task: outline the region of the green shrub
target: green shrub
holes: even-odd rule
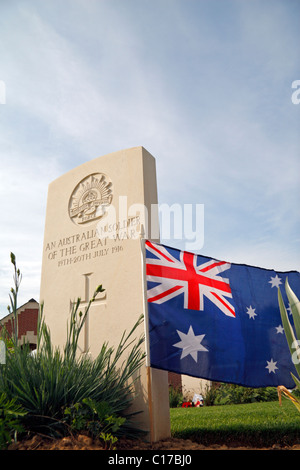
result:
[[[219,384],[214,382],[212,382],[210,386],[206,384],[206,388],[204,394],[204,405],[207,406],[212,406],[215,404],[218,397],[218,392]]]
[[[6,363],[0,370],[0,393],[5,393],[9,400],[13,400],[27,412],[22,420],[25,430],[56,436],[68,433],[70,428],[66,413],[68,409],[74,411],[74,406],[78,403],[81,407],[92,403],[97,407],[104,403],[109,405],[108,419],[112,415],[111,429],[115,429],[118,422],[118,434],[126,433],[130,438],[142,432],[136,425],[133,419],[134,414],[127,411],[135,398],[134,383],[139,377],[139,370],[144,360],[145,355],[141,350],[143,337],[134,340],[133,336],[143,320],[142,315],[128,334],[124,332],[117,347],[113,348],[104,343],[97,357],[93,360],[86,354],[78,354],[78,340],[91,304],[98,293],[104,291],[100,285],[96,290],[84,314],[79,310],[80,298],[73,307],[67,331],[66,343],[62,349],[52,347],[50,331],[44,321],[42,305],[40,311],[38,325],[38,347],[35,355],[30,354],[29,345],[25,344],[21,345],[15,340],[16,336],[12,338],[15,342],[13,353],[7,354]],[[15,263],[15,257],[11,257],[15,270],[15,280],[19,282],[20,275]],[[15,287],[12,304],[13,309],[17,308],[17,289]],[[105,436],[106,431],[101,429]]]
[[[94,437],[107,436],[112,435],[116,436],[122,426],[125,422],[127,418],[116,416],[113,412],[113,408],[108,402],[96,402],[89,398],[82,400],[82,403],[77,403],[65,409],[64,413],[66,417],[66,422],[69,424],[72,431],[87,431]]]
[[[15,397],[17,401],[27,412],[25,423],[26,429],[51,434],[57,432],[64,433],[65,416],[64,411],[69,407],[77,403],[84,403],[84,400],[91,399],[97,403],[106,402],[110,405],[112,413],[126,418],[126,428],[129,433],[132,415],[126,413],[134,398],[133,389],[128,380],[137,372],[143,360],[143,355],[139,348],[142,338],[134,345],[127,359],[123,361],[122,368],[118,364],[130,343],[129,338],[141,321],[140,318],[128,336],[123,336],[116,351],[105,343],[95,360],[91,360],[88,355],[82,355],[74,358],[72,354],[64,355],[57,349],[52,349],[46,340],[42,349],[35,356],[31,356],[29,349],[25,346],[16,348],[14,354],[8,355],[5,367],[0,375],[0,389],[6,392],[9,397]]]
[[[22,432],[23,428],[20,421],[21,417],[24,417],[25,413],[21,406],[16,403],[16,399],[9,400],[3,391],[0,395],[0,449],[3,449],[10,443],[15,432]]]
[[[181,405],[184,400],[183,394],[182,393],[180,389],[172,386],[170,386],[169,389],[169,403],[171,408],[175,408],[181,406]]]
[[[271,387],[263,388],[255,388],[245,387],[233,384],[221,384],[217,389],[214,404],[218,405],[223,404],[240,404],[257,402],[274,401],[278,399],[277,391],[276,388]]]
[[[233,384],[221,383],[213,382],[211,386],[206,388],[204,395],[204,404],[205,406],[249,403],[258,402],[274,401],[278,399],[277,389],[272,387],[260,388],[255,388],[245,387]]]

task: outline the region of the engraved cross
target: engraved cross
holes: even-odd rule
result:
[[[91,299],[94,292],[90,292],[90,276],[94,273],[87,273],[83,275],[85,279],[84,294],[84,299],[81,299],[80,303],[80,307],[84,309],[84,314],[87,309],[89,302]],[[85,320],[84,327],[84,337],[83,350],[80,348],[83,353],[87,353],[89,348],[89,312],[88,312]],[[106,305],[106,291],[99,293],[94,301],[90,304],[90,309],[94,307],[101,307],[102,305]],[[70,301],[70,307],[77,303]]]

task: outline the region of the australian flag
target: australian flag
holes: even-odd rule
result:
[[[288,311],[290,311],[284,288],[286,277],[294,293],[300,298],[300,273],[296,271],[281,272],[217,260],[146,241],[146,268],[150,354],[150,363],[151,367],[215,381],[231,383],[252,387],[262,387],[283,385],[288,388],[294,388],[295,384],[290,372],[296,373],[282,324],[278,302],[278,288],[280,288]],[[289,320],[293,325],[292,314]]]

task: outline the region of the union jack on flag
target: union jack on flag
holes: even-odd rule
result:
[[[182,251],[146,240],[145,244],[146,254],[145,266],[147,283],[148,328],[149,334],[150,366],[156,368],[219,382],[227,382],[252,387],[262,387],[283,385],[290,389],[295,386],[291,374],[296,372],[284,332],[278,304],[278,289],[284,286],[286,278],[298,298],[300,297],[300,273],[296,271],[282,272],[245,265],[220,261],[191,253]],[[284,289],[281,290],[287,310],[289,306]]]
[[[212,260],[198,265],[197,260],[197,255],[187,252],[181,251],[179,260],[174,257],[164,246],[146,241],[146,250],[156,256],[156,258],[146,258],[146,272],[147,280],[158,284],[147,291],[148,302],[154,302],[160,304],[170,299],[183,293],[184,295],[184,309],[200,310],[204,310],[204,296],[210,300],[226,315],[235,317],[235,309],[225,297],[233,298],[228,280],[219,276],[220,273],[230,269],[230,263],[221,261]]]

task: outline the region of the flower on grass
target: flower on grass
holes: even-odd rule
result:
[[[192,407],[192,406],[191,402],[184,402],[182,405],[183,408]]]

